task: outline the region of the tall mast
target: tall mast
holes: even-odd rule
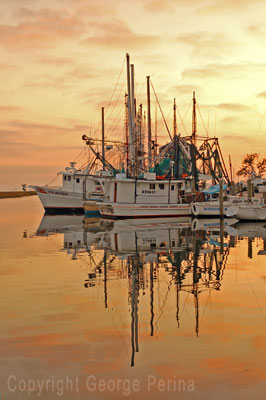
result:
[[[173,105],[174,116],[173,125],[174,135],[175,137],[177,133],[177,129],[176,116],[176,100],[174,97],[174,107]]]
[[[105,169],[105,145],[104,128],[104,107],[102,107],[102,162],[103,172]]]
[[[127,79],[128,99],[127,97],[128,105],[128,111],[129,131],[129,160],[131,165],[133,165],[134,161],[134,142],[133,137],[132,120],[132,116],[131,97],[131,89],[130,70],[130,60],[128,52],[126,55],[127,65]]]
[[[132,122],[131,120],[132,134],[132,159],[133,163],[132,166],[132,170],[133,174],[135,173],[136,155],[136,146],[135,127],[135,119],[136,111],[134,93],[134,65],[132,64],[130,65],[131,81],[131,100],[130,98],[131,106],[131,116]]]
[[[193,91],[193,103],[192,122],[192,126],[191,149],[192,173],[192,191],[194,194],[197,189],[197,175],[196,156],[196,134],[197,130],[196,111],[196,104],[195,91]]]
[[[155,142],[154,149],[155,147],[154,152],[155,156],[157,156],[158,139],[157,134],[157,102],[155,102]]]
[[[150,101],[150,76],[147,76],[147,111],[148,135],[148,160],[149,164],[151,163],[152,159],[152,151],[151,132],[151,120]]]
[[[125,134],[126,152],[126,171],[128,171],[129,165],[129,130],[129,126],[128,109],[128,104],[127,97],[128,97],[126,93],[125,94]]]
[[[197,128],[196,111],[196,104],[195,91],[193,91],[193,106],[192,123],[192,142],[195,146],[196,144],[196,136]]]

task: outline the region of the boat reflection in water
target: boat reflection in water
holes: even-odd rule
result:
[[[143,329],[139,322],[139,315],[144,295],[149,297],[149,316],[145,315],[146,322],[149,326],[149,335],[153,337],[158,328],[158,321],[162,318],[169,294],[174,292],[174,301],[176,324],[178,328],[182,325],[182,317],[186,303],[183,296],[192,296],[194,307],[194,318],[195,336],[200,335],[200,294],[205,291],[220,291],[230,249],[235,246],[238,240],[244,236],[249,238],[248,245],[248,255],[252,258],[252,239],[256,236],[266,238],[266,226],[262,223],[236,223],[232,218],[225,221],[210,219],[192,220],[186,217],[180,219],[154,220],[122,220],[112,221],[95,218],[84,219],[79,216],[44,216],[37,233],[39,235],[47,235],[62,232],[64,236],[64,250],[71,255],[73,260],[87,259],[84,285],[86,289],[97,287],[102,287],[104,308],[108,309],[108,298],[112,297],[112,286],[108,288],[108,282],[115,280],[122,280],[127,283],[128,303],[130,307],[131,355],[130,365],[134,367],[136,354],[139,350],[139,333]],[[164,299],[159,309],[156,304],[159,297]],[[166,286],[163,279],[166,274],[169,278]],[[260,254],[265,254],[265,240],[264,247]]]
[[[115,279],[128,280],[128,302],[130,306],[131,328],[131,367],[135,362],[135,355],[139,350],[139,315],[141,304],[141,298],[149,292],[150,313],[149,318],[149,333],[152,337],[156,331],[158,322],[164,311],[164,306],[171,291],[175,290],[175,317],[178,328],[182,322],[180,304],[181,293],[193,296],[195,312],[195,334],[199,336],[199,319],[200,293],[207,290],[220,290],[226,262],[230,247],[227,239],[220,240],[215,233],[204,230],[191,230],[191,218],[173,219],[163,223],[157,220],[136,220],[110,221],[102,220],[94,221],[87,219],[72,230],[63,228],[64,238],[64,249],[71,254],[74,260],[84,256],[85,251],[88,256],[88,267],[84,284],[85,288],[92,288],[103,283],[103,297],[104,307],[108,309],[108,281]],[[160,285],[160,276],[163,272],[170,276],[170,281],[166,288]],[[159,313],[155,305],[155,298],[158,292],[164,299]]]

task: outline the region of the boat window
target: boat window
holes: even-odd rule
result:
[[[164,184],[159,184],[159,188],[162,189],[164,189]]]
[[[68,176],[68,181],[71,181],[71,176]]]
[[[65,174],[63,179],[66,180],[67,178]]]
[[[153,183],[151,184],[149,184],[149,189],[155,189],[155,184]]]
[[[80,178],[76,178],[76,182],[79,183],[80,183]]]
[[[172,191],[176,188],[175,187],[174,185],[171,185],[171,189]]]

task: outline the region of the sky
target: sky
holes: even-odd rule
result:
[[[192,94],[195,90],[198,107],[197,124],[198,135],[218,136],[226,164],[230,153],[235,173],[239,168],[243,157],[246,153],[257,152],[265,158],[266,104],[266,59],[265,50],[266,28],[265,22],[266,0],[73,0],[5,0],[0,3],[0,71],[1,75],[0,98],[0,189],[17,188],[21,183],[34,184],[48,184],[69,162],[74,160],[85,149],[80,136],[84,134],[100,139],[101,107],[105,107],[107,139],[119,139],[123,138],[124,114],[124,95],[126,87],[125,54],[129,52],[131,61],[135,66],[135,79],[137,104],[142,103],[146,110],[146,75],[150,77],[169,127],[172,132],[173,120],[172,104],[175,97],[178,110],[178,132],[182,135],[191,134]],[[157,109],[159,144],[165,144],[169,137]],[[152,92],[152,127],[154,135],[155,123],[155,98]]]

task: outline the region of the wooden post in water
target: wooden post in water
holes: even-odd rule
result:
[[[248,258],[252,259],[253,255],[252,254],[252,238],[248,238]]]
[[[248,179],[247,182],[248,199],[251,199],[252,195],[252,186],[251,179]]]
[[[220,267],[222,267],[223,258],[224,246],[224,218],[221,218],[220,221]]]
[[[224,217],[224,206],[223,189],[223,178],[220,178],[219,184],[220,186],[219,198],[220,212],[220,219],[223,219]]]
[[[230,184],[230,193],[231,195],[235,195],[235,182],[231,181]]]

